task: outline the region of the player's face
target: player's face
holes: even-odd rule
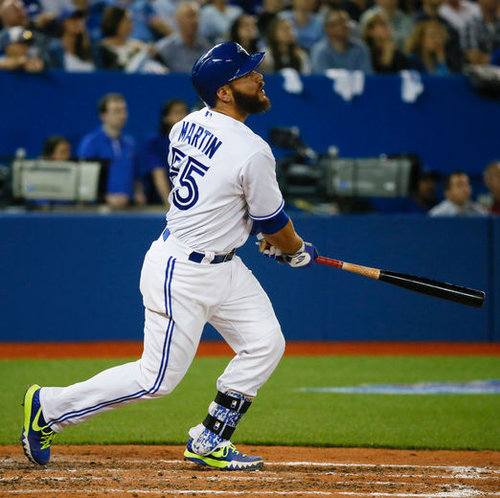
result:
[[[268,110],[271,106],[269,98],[265,94],[263,76],[254,70],[246,75],[233,81],[229,85],[231,89],[236,107],[244,113],[255,114]]]

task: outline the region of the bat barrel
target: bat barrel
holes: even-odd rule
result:
[[[437,297],[458,303],[478,308],[482,307],[485,297],[485,293],[481,291],[425,278],[385,270],[381,270],[378,279],[385,282],[410,290]]]

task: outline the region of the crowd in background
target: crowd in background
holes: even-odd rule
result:
[[[163,74],[170,72],[189,73],[196,59],[216,43],[225,40],[236,41],[250,52],[266,50],[266,57],[260,67],[263,72],[275,72],[289,67],[303,74],[317,74],[333,68],[363,71],[367,73],[392,73],[407,69],[438,75],[461,72],[465,65],[500,64],[500,0],[230,0],[195,1],[191,0],[0,0],[0,69],[36,72],[51,69],[79,72],[102,70]],[[169,131],[174,124],[188,113],[187,103],[177,100],[168,101],[162,108],[158,134],[147,142],[144,150],[138,150],[134,138],[122,132],[127,120],[127,105],[122,95],[112,94],[102,98],[98,106],[100,125],[81,139],[77,150],[72,150],[69,141],[59,136],[47,137],[42,156],[47,159],[97,159],[107,162],[108,176],[106,203],[114,209],[158,203],[168,206],[170,185],[166,169]],[[422,175],[410,197],[414,211],[434,215],[479,215],[500,213],[500,161],[486,165],[484,184],[489,191],[483,204],[473,204],[469,177],[464,172],[455,172],[442,183],[442,196],[438,196],[438,179],[432,174]]]
[[[138,148],[135,139],[124,131],[128,118],[127,102],[121,94],[111,93],[103,96],[96,105],[100,124],[82,137],[76,150],[72,150],[69,140],[62,136],[49,136],[44,142],[41,159],[62,161],[73,160],[99,161],[106,169],[107,184],[104,200],[111,209],[125,209],[133,206],[160,205],[168,209],[171,186],[168,167],[169,134],[174,124],[183,119],[189,112],[187,103],[180,99],[170,99],[161,106],[157,133],[148,139],[143,148]],[[474,202],[470,178],[466,172],[455,171],[443,178],[435,172],[429,171],[420,172],[407,197],[399,200],[391,212],[426,214],[430,216],[471,216],[500,215],[500,161],[493,161],[486,166],[483,181],[488,193],[481,195],[480,202]],[[377,211],[377,205],[368,209]],[[342,207],[334,212],[343,212]],[[39,208],[44,203],[36,203]]]
[[[321,73],[330,68],[361,70],[367,73],[390,73],[408,69],[438,75],[461,72],[465,65],[491,64],[500,65],[500,0],[212,0],[208,1],[180,0],[0,0],[0,69],[37,72],[46,69],[59,69],[74,71],[112,70],[163,74],[169,72],[190,72],[195,59],[216,43],[228,39],[238,42],[249,51],[266,50],[267,56],[261,69],[269,73],[292,67],[302,74]]]

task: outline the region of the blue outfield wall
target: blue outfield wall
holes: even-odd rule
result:
[[[283,88],[283,78],[280,74],[266,75],[266,91],[272,101],[272,111],[249,118],[248,125],[266,139],[272,126],[299,126],[305,141],[318,152],[325,152],[330,145],[336,145],[342,157],[363,157],[385,154],[414,152],[419,154],[426,166],[444,173],[459,169],[472,173],[481,173],[488,162],[500,158],[500,141],[498,137],[498,117],[500,113],[500,100],[487,99],[476,94],[464,76],[437,77],[423,77],[424,91],[415,103],[405,103],[402,99],[402,80],[399,75],[367,76],[363,94],[345,102],[333,89],[333,81],[323,76],[303,76],[304,90],[300,95],[289,94]],[[197,101],[189,76],[183,74],[157,75],[124,74],[117,72],[104,72],[80,74],[51,71],[35,74],[0,71],[0,155],[13,155],[18,147],[26,147],[29,157],[37,157],[41,152],[43,141],[49,134],[62,134],[68,137],[75,149],[83,135],[98,126],[96,102],[106,92],[122,92],[127,99],[130,111],[127,130],[141,144],[156,131],[161,103],[174,97],[182,98],[193,106]]]
[[[293,218],[297,229],[305,238],[313,241],[323,255],[351,262],[425,276],[485,290],[488,295],[483,309],[471,308],[414,293],[356,275],[320,265],[307,270],[295,270],[268,260],[258,253],[252,239],[237,252],[254,272],[270,296],[286,337],[290,340],[306,340],[483,341],[500,340],[500,219],[434,219],[406,216],[349,216],[325,218],[304,215]],[[0,341],[57,341],[142,340],[143,307],[138,287],[143,257],[152,240],[158,236],[165,224],[162,215],[34,215],[0,214]],[[214,329],[206,329],[205,338],[218,338]]]

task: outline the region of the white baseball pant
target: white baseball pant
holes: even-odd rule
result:
[[[187,371],[195,355],[205,322],[212,324],[236,353],[217,382],[217,389],[222,392],[233,390],[252,398],[267,380],[277,365],[284,351],[285,342],[269,298],[251,272],[236,255],[231,261],[210,265],[213,254],[208,253],[200,264],[187,260],[191,250],[171,235],[165,240],[161,237],[153,242],[145,257],[141,275],[140,287],[145,308],[144,349],[140,360],[105,370],[88,380],[66,387],[42,387],[40,395],[43,416],[52,429],[59,433],[65,426],[78,424],[98,414],[133,402],[161,397],[173,391]]]

